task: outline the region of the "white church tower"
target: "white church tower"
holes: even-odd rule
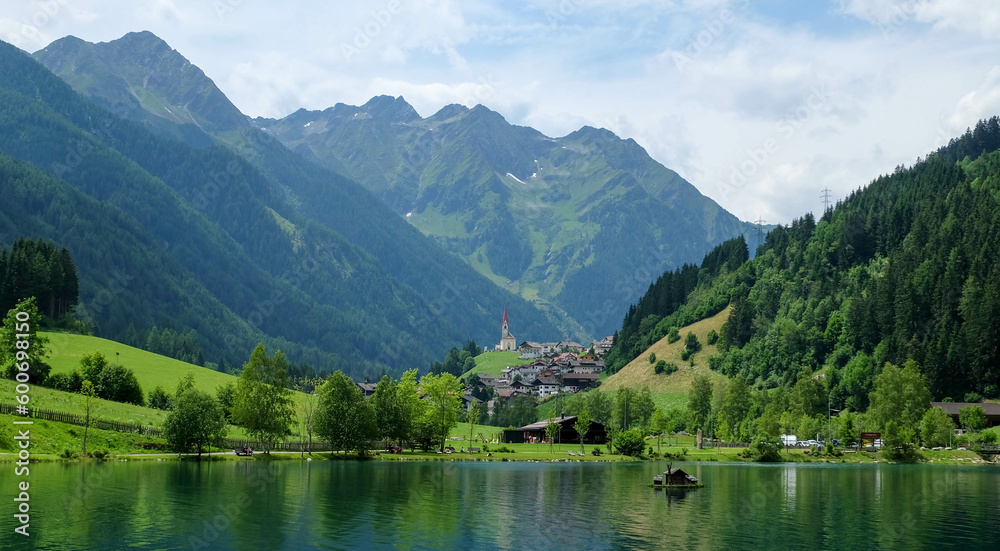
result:
[[[495,349],[499,351],[517,351],[517,344],[514,336],[510,332],[506,305],[504,311],[502,325],[502,337],[500,343]]]

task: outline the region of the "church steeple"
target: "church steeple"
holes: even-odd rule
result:
[[[509,331],[509,323],[507,309],[505,304],[502,325],[502,334],[500,343],[496,348],[496,350],[507,351],[516,351],[517,345],[515,338]]]
[[[507,308],[505,304],[502,325],[502,337],[507,335],[509,333],[508,328],[508,321]]]

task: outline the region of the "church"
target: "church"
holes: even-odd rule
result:
[[[496,351],[517,351],[517,345],[515,337],[509,332],[507,309],[505,305],[502,323],[502,335],[500,343],[495,348]]]

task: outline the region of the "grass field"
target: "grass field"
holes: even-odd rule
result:
[[[52,367],[52,373],[68,373],[74,370],[80,370],[80,360],[83,355],[101,351],[111,363],[117,362],[133,370],[143,390],[147,394],[157,386],[161,386],[169,393],[173,393],[179,380],[189,373],[193,374],[196,387],[213,395],[217,386],[236,380],[234,376],[159,355],[102,338],[65,333],[39,333],[51,340],[48,346],[50,355],[47,361]]]
[[[144,425],[161,426],[166,417],[165,411],[96,398],[92,412],[93,417],[105,420],[132,423]],[[31,386],[29,394],[30,400],[29,407],[49,410],[80,415],[84,415],[84,397],[79,394],[60,391],[38,386]],[[0,394],[11,397],[15,395],[15,389],[16,382],[8,379],[0,379]]]
[[[467,378],[474,373],[489,373],[499,377],[501,371],[507,367],[525,363],[525,361],[519,359],[519,354],[516,352],[507,352],[491,351],[479,355],[475,357],[476,367],[464,373],[461,378]]]
[[[683,407],[686,403],[687,394],[695,377],[704,374],[715,380],[725,380],[724,376],[709,369],[707,360],[718,352],[716,345],[707,345],[707,335],[712,329],[719,333],[731,310],[728,308],[716,315],[680,329],[681,340],[669,344],[666,337],[655,343],[618,372],[604,380],[599,388],[603,391],[614,391],[622,387],[636,389],[649,388],[659,407]],[[693,356],[694,362],[693,366],[681,359],[685,338],[688,332],[694,332],[703,348]],[[655,353],[657,359],[676,364],[680,370],[670,375],[659,374],[654,373],[654,365],[648,362],[649,353]]]
[[[58,455],[67,449],[78,454],[81,450],[84,427],[61,423],[35,419],[30,427],[30,452],[34,458],[41,454]],[[118,454],[123,453],[134,453],[164,451],[166,445],[165,440],[148,436],[97,429],[92,427],[87,431],[88,443],[88,452],[103,450]],[[0,415],[0,451],[10,453],[17,451],[11,428],[17,417],[9,415]]]

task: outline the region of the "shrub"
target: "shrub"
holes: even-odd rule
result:
[[[983,396],[976,392],[967,392],[964,397],[964,402],[971,403],[977,403],[983,400]]]
[[[506,446],[502,446],[493,451],[496,453],[515,453],[514,449],[509,448]]]
[[[671,327],[668,333],[667,340],[668,338],[668,343],[672,343],[671,344],[680,340],[679,330],[675,327]]]
[[[118,364],[107,365],[102,369],[95,383],[95,389],[99,397],[110,400],[144,406],[145,402],[142,389],[132,370]]]
[[[776,462],[781,461],[780,452],[780,443],[769,438],[764,435],[757,435],[746,451],[746,457],[755,462]]]
[[[110,455],[110,452],[107,450],[98,450],[94,452],[93,451],[92,456],[97,459],[104,459]]]
[[[622,455],[637,457],[643,453],[645,443],[642,433],[636,429],[629,429],[619,434],[614,440],[613,444],[617,452]]]
[[[652,364],[656,363],[657,359],[656,358],[656,354],[651,352],[648,357],[648,360],[650,364]]]
[[[991,431],[987,431],[982,433],[980,440],[982,444],[995,444],[997,441],[997,434]]]
[[[664,360],[660,360],[655,364],[654,370],[656,374],[664,374],[669,375],[675,372],[679,369],[677,365],[673,363],[668,363]]]
[[[691,356],[691,352],[687,349],[686,348],[682,351],[681,355],[681,359],[684,361],[688,361]]]
[[[163,410],[170,410],[172,407],[172,401],[171,396],[160,386],[158,386],[150,392],[148,403],[151,408]]]
[[[712,329],[707,335],[707,343],[710,345],[714,345],[718,340],[719,336],[716,330]]]
[[[594,447],[591,452],[593,456],[599,456],[601,455],[601,451],[600,447]]]
[[[693,332],[689,332],[686,336],[685,341],[685,348],[692,354],[700,351],[702,346],[697,337]]]

